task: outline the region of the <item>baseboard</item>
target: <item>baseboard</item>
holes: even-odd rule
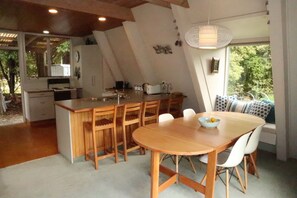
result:
[[[273,153],[276,153],[276,145],[274,145],[262,142],[259,142],[258,149],[266,151]]]

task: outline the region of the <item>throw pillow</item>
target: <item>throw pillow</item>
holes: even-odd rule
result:
[[[225,111],[228,101],[229,100],[233,100],[237,98],[237,96],[236,95],[232,96],[222,96],[218,95],[216,96],[215,111]]]
[[[271,109],[271,105],[260,101],[255,101],[257,102],[254,102],[249,112],[249,114],[257,116],[263,118],[265,121],[265,119],[269,113],[270,109]]]
[[[229,100],[227,104],[225,112],[226,111],[233,112],[248,113],[251,107],[253,102],[246,101],[234,100]]]
[[[262,102],[266,103],[271,105],[271,107],[270,111],[265,120],[268,124],[269,123],[275,124],[275,106],[273,102],[274,101],[266,100],[262,100]]]

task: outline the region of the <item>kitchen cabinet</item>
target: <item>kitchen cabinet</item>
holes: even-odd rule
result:
[[[26,119],[31,122],[36,121],[51,119],[55,119],[54,99],[54,95],[53,91],[42,91],[38,92],[34,91],[35,92],[29,92],[25,91],[25,98],[26,112],[25,110]]]
[[[73,59],[74,65],[74,71],[77,71],[75,75],[76,77],[79,73],[80,80],[79,78],[79,85],[76,87],[82,87],[83,95],[83,97],[101,97],[101,96],[103,92],[103,57],[98,45],[80,45],[73,48],[74,54]]]

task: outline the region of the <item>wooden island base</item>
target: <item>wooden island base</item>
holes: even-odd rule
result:
[[[169,94],[151,95],[146,95],[141,92],[128,91],[130,92],[124,92],[128,95],[126,99],[121,99],[118,105],[116,99],[108,100],[104,100],[101,98],[96,99],[88,98],[70,100],[60,101],[55,102],[57,131],[58,147],[60,153],[73,163],[75,159],[84,155],[84,145],[83,122],[91,121],[92,116],[91,112],[93,108],[106,106],[113,105],[117,105],[117,117],[121,118],[123,111],[123,105],[127,103],[137,102],[141,102],[155,100],[161,100],[161,105],[166,105],[165,103],[169,101],[170,96]],[[121,125],[117,125],[117,139],[118,145],[122,144],[122,129]],[[102,132],[97,134],[98,150],[103,150],[103,136]],[[106,132],[106,139],[109,138],[110,134]],[[89,139],[89,145],[92,145],[91,139]]]

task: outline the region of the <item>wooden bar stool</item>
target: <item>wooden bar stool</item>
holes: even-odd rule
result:
[[[168,108],[167,112],[173,115],[175,119],[176,118],[177,118],[182,116],[182,108],[183,100],[184,96],[180,95],[181,96],[172,96],[169,100]]]
[[[160,100],[155,100],[153,101],[148,101],[144,102],[142,114],[142,126],[145,126],[146,124],[146,122],[150,121],[150,123],[156,123],[158,122],[159,110],[160,104]]]
[[[95,108],[92,111],[92,121],[83,123],[84,130],[84,134],[85,146],[84,144],[85,152],[85,159],[88,160],[92,157],[95,163],[95,169],[98,169],[98,161],[102,159],[104,159],[108,157],[115,157],[115,163],[119,162],[118,161],[117,139],[116,134],[116,107],[114,106],[109,106],[105,107]],[[103,142],[103,150],[104,154],[99,156],[98,152],[96,136],[97,132],[102,132]],[[109,152],[105,141],[105,130],[109,130],[111,133],[110,151]],[[87,146],[88,144],[88,140],[90,139],[90,135],[92,138],[92,142],[93,146],[92,150]]]
[[[123,151],[118,152],[124,155],[124,160],[127,161],[128,159],[127,153],[135,150],[139,149],[141,155],[143,153],[142,148],[133,141],[132,137],[132,133],[135,129],[140,127],[141,125],[141,116],[142,104],[140,101],[139,103],[135,103],[125,104],[124,106],[123,115],[121,119],[120,120],[122,127],[123,133]],[[126,129],[128,126],[129,130],[127,132]],[[128,139],[129,141],[126,140]]]

